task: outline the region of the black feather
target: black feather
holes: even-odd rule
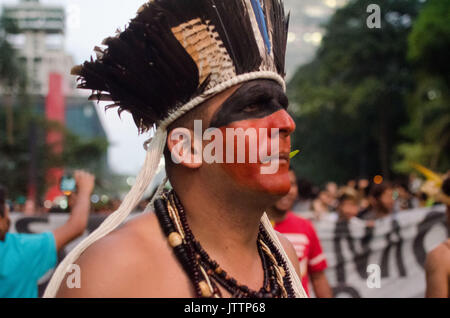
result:
[[[270,7],[271,8],[270,17],[273,27],[273,42],[274,58],[278,73],[285,76],[285,60],[287,43],[289,20],[289,15],[287,16],[285,15],[284,6],[281,0],[266,0],[267,2],[271,2]]]
[[[212,25],[217,32],[236,69],[237,75],[258,70],[262,61],[244,0],[155,0],[142,6],[135,17],[123,31],[104,40],[105,49],[95,48],[97,59],[88,61],[82,65],[73,68],[72,74],[78,75],[81,82],[78,87],[93,90],[91,100],[110,100],[115,103],[107,107],[118,107],[119,113],[126,111],[130,112],[140,130],[146,130],[165,118],[170,112],[202,93],[208,85],[211,73],[203,83],[199,83],[199,71],[195,62],[175,37],[170,29],[193,19],[200,18],[203,23]],[[264,0],[270,8],[270,12],[266,12],[266,17],[271,19],[274,54],[277,72],[284,75],[284,59],[287,37],[287,24],[282,2],[278,0]]]

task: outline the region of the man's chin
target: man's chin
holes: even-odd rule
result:
[[[289,193],[291,184],[289,183],[291,182],[276,182],[274,179],[274,182],[265,182],[260,184],[260,192],[264,195],[272,197],[278,201]]]
[[[231,177],[238,188],[245,192],[251,192],[256,193],[260,196],[267,196],[277,200],[289,193],[291,185],[289,175],[289,170],[283,167],[273,174],[261,174],[260,169],[261,165],[245,165],[241,164],[237,165],[232,165],[228,164],[223,166],[223,167],[227,174]]]
[[[276,174],[270,175],[261,175],[259,182],[263,191],[268,194],[276,196],[280,199],[288,194],[290,190],[291,186],[289,175],[289,171],[284,169],[280,169]]]

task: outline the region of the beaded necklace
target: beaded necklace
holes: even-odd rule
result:
[[[221,298],[222,294],[218,286],[219,285],[229,292],[233,298],[291,298],[295,297],[291,279],[285,262],[262,225],[261,224],[256,246],[263,265],[264,279],[263,287],[258,291],[252,290],[245,285],[241,285],[224,270],[212,259],[195,238],[187,222],[185,211],[179,199],[173,190],[163,194],[161,198],[155,200],[154,205],[156,214],[163,231],[178,260],[193,284],[196,297],[207,298]]]

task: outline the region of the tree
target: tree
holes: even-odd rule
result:
[[[378,1],[381,11],[381,29],[369,28],[367,24],[367,8],[374,2],[370,0],[351,1],[344,7],[337,10],[325,27],[325,35],[314,61],[298,70],[289,84],[289,93],[297,123],[297,131],[294,137],[294,146],[302,150],[302,158],[293,161],[294,165],[299,174],[319,183],[332,179],[341,182],[360,176],[365,177],[381,172],[386,178],[390,177],[395,146],[402,137],[398,132],[398,128],[406,122],[407,116],[405,97],[411,91],[413,84],[412,70],[407,60],[408,44],[407,40],[412,24],[420,9],[421,0],[390,0]]]
[[[448,61],[448,55],[450,51],[450,2],[439,0],[429,0],[420,14],[417,20],[414,24],[412,31],[409,37],[409,51],[408,55],[409,59],[432,74],[443,78],[450,87],[450,64]]]
[[[24,67],[18,61],[15,49],[10,44],[7,39],[8,34],[17,33],[17,27],[13,22],[2,15],[0,18],[0,87],[3,91],[5,109],[7,115],[4,121],[7,135],[7,141],[10,145],[14,143],[14,136],[13,132],[14,120],[12,108],[12,98],[15,93],[23,94],[26,88],[26,79]]]
[[[450,49],[450,1],[429,0],[415,22],[409,38],[409,48],[408,57],[415,67],[415,87],[409,97],[408,106],[409,123],[400,131],[408,139],[397,147],[398,162],[395,166],[396,170],[405,173],[411,171],[411,162],[417,162],[438,171],[447,171],[450,167],[450,96],[449,92],[450,82],[450,63],[448,63],[448,53]]]
[[[42,198],[47,188],[46,183],[47,171],[51,168],[63,168],[72,170],[79,168],[87,169],[95,173],[100,184],[102,177],[101,173],[104,163],[102,159],[106,153],[109,143],[103,138],[85,139],[73,134],[58,123],[48,121],[41,116],[33,114],[18,106],[13,108],[16,121],[13,133],[15,137],[15,144],[9,144],[6,140],[5,132],[0,129],[0,183],[6,186],[12,198],[26,197],[28,192],[27,188],[32,173],[38,190],[37,196]],[[62,134],[64,142],[63,153],[54,152],[53,145],[46,143],[46,137],[49,132],[56,130]],[[5,120],[5,113],[0,107],[0,120]],[[23,105],[19,100],[18,105]],[[33,143],[33,148],[29,145]]]

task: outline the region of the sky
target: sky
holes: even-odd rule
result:
[[[100,45],[103,39],[114,34],[117,28],[123,29],[130,19],[134,17],[138,8],[147,1],[143,0],[39,0],[44,4],[64,5],[66,9],[67,25],[65,45],[66,51],[73,56],[75,64],[80,64],[91,56],[96,45]],[[149,136],[138,136],[137,130],[130,115],[123,113],[122,118],[118,117],[113,109],[105,113],[103,109],[104,104],[97,108],[100,119],[104,126],[111,145],[108,151],[108,159],[110,166],[114,172],[124,174],[133,175],[137,174],[144,161],[145,153],[142,145]],[[285,0],[286,8],[291,11],[291,31],[298,34],[290,34],[290,42],[288,46],[288,76],[292,74],[298,64],[302,63],[312,56],[314,51],[313,46],[300,40],[305,38],[305,34],[299,35],[300,31],[307,32],[310,38],[317,39],[317,34],[314,25],[322,22],[322,17],[329,12],[336,3],[343,0]],[[0,0],[0,6],[7,4],[17,4],[20,0]],[[308,25],[304,26],[301,22],[308,20]]]

